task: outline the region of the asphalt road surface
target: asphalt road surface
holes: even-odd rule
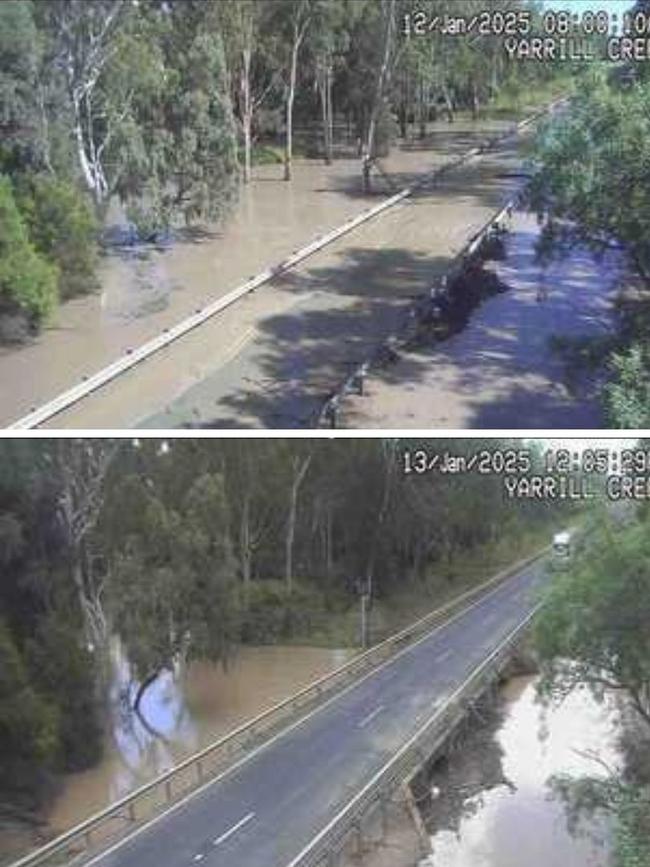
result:
[[[530,613],[545,579],[545,563],[539,561],[511,578],[453,619],[330,701],[218,780],[91,863],[104,867],[189,867],[198,863],[211,867],[286,867],[464,680],[473,669]]]

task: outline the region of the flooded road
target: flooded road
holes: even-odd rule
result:
[[[145,427],[311,427],[326,398],[360,361],[407,318],[413,298],[425,293],[467,241],[521,184],[522,139],[512,137],[490,153],[446,174],[404,201],[331,244],[285,274],[235,304],[176,343],[52,419],[45,426],[74,428]]]
[[[427,140],[405,141],[380,162],[383,174],[376,177],[374,195],[361,195],[359,159],[342,158],[327,167],[318,160],[297,160],[292,183],[282,181],[282,165],[256,167],[252,185],[240,188],[240,198],[233,212],[221,226],[184,233],[173,246],[111,253],[104,259],[100,274],[101,292],[63,304],[44,334],[24,347],[0,347],[0,423],[6,424],[58,394],[195,311],[269,265],[280,261],[294,250],[361,211],[414,180],[420,173],[430,171],[487,137],[511,127],[513,121],[475,122],[460,120],[451,127],[445,123],[431,125]],[[219,341],[210,347],[218,354],[223,348]],[[131,407],[131,422],[138,417],[137,408]]]
[[[355,428],[554,428],[579,429],[605,427],[598,395],[598,371],[576,370],[557,348],[575,341],[603,338],[614,333],[614,300],[626,277],[626,263],[621,251],[611,250],[601,259],[585,249],[575,249],[567,258],[545,266],[538,261],[535,249],[540,230],[534,215],[517,211],[505,241],[505,259],[489,264],[505,290],[474,309],[467,327],[445,341],[423,339],[418,345],[401,352],[397,363],[373,372],[367,381],[363,397],[349,396],[343,403],[340,426]]]
[[[595,754],[611,768],[622,762],[616,744],[616,710],[613,704],[598,705],[585,690],[576,692],[559,707],[543,710],[535,699],[535,681],[529,677],[516,677],[511,680],[503,692],[503,718],[491,743],[472,746],[473,734],[449,763],[459,765],[453,778],[434,778],[444,795],[434,801],[425,821],[431,834],[432,854],[420,863],[420,867],[546,867],[553,864],[574,867],[607,867],[610,853],[608,828],[604,819],[585,826],[574,836],[568,830],[564,805],[552,793],[547,781],[555,774],[602,776],[605,770],[588,755]],[[453,787],[461,809],[447,813],[444,791]]]

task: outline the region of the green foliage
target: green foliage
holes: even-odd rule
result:
[[[642,80],[622,87],[617,81],[611,81],[603,70],[596,69],[585,78],[572,102],[570,111],[545,124],[538,138],[534,155],[538,168],[530,187],[531,204],[545,222],[540,245],[541,254],[552,256],[571,248],[577,242],[584,242],[599,250],[613,239],[623,244],[646,283],[650,277],[650,82]],[[611,380],[604,389],[603,399],[609,422],[616,427],[646,427],[650,416],[650,370],[647,349],[647,316],[624,317],[622,332],[623,347],[610,355]]]
[[[267,580],[254,583],[250,588],[241,612],[240,635],[242,643],[259,644],[271,644],[291,640],[295,635],[308,636],[314,632],[314,628],[322,621],[325,605],[323,594],[298,582],[294,591],[288,595],[285,583],[277,580]]]
[[[598,699],[613,691],[626,697],[629,705],[636,710],[640,726],[631,726],[630,730],[645,756],[650,714],[650,540],[646,516],[626,526],[617,526],[604,518],[595,528],[578,562],[568,572],[557,574],[536,627],[536,646],[543,664],[543,676],[540,687],[543,695],[561,697],[578,685],[586,684]],[[568,805],[571,824],[577,824],[583,816],[606,810],[615,818],[615,840],[613,864],[617,867],[643,867],[650,862],[650,782],[647,778],[647,768],[635,758],[629,744],[625,749],[628,766],[624,774],[614,773],[605,778],[556,778],[552,784]],[[622,715],[630,726],[629,715]]]
[[[612,867],[645,867],[650,861],[650,787],[631,783],[616,775],[605,777],[588,777],[575,778],[569,775],[562,775],[551,778],[552,789],[562,800],[566,808],[570,831],[575,834],[583,820],[608,814],[614,818],[614,830]]]
[[[646,343],[634,343],[626,350],[613,354],[611,360],[612,380],[605,385],[605,403],[609,420],[613,427],[631,429],[650,428],[650,356]]]
[[[102,748],[94,662],[87,650],[82,627],[82,618],[65,555],[66,548],[57,519],[57,503],[60,492],[51,461],[54,449],[50,443],[39,445],[26,440],[4,440],[0,447],[0,677],[0,764],[3,770],[0,780],[0,811],[10,789],[10,802],[30,810],[41,798],[56,773],[64,769],[79,769],[95,762]]]
[[[97,287],[96,270],[98,257],[96,240],[97,234],[97,220],[91,204],[74,184],[48,176],[40,175],[21,179],[18,188],[18,204],[28,228],[30,239],[39,252],[59,268],[59,296],[63,300],[87,293]]]
[[[32,324],[39,325],[51,312],[57,299],[57,286],[58,270],[38,254],[31,242],[15,201],[11,184],[8,178],[0,176],[0,313],[8,314],[24,313]]]
[[[130,505],[113,526],[112,534],[119,533],[112,556],[114,563],[114,582],[111,599],[114,622],[138,677],[142,680],[163,669],[172,667],[179,657],[226,660],[236,637],[236,597],[234,583],[234,565],[227,528],[227,509],[221,477],[214,474],[203,474],[194,479],[176,504],[164,500],[161,491],[134,476],[127,477],[119,487],[120,502]]]
[[[556,575],[536,630],[536,643],[544,668],[543,688],[547,695],[563,696],[579,684],[588,683],[596,697],[602,697],[608,688],[624,690],[643,721],[650,725],[650,708],[647,703],[650,692],[650,536],[646,522],[638,522],[626,527],[614,527],[604,518],[587,547],[570,571]]]
[[[34,92],[36,87],[39,61],[39,38],[33,17],[31,4],[22,0],[5,0],[0,6],[0,129],[7,154],[14,148],[26,159],[30,158],[27,151],[33,139],[32,128],[36,120]]]
[[[35,637],[27,642],[27,652],[34,682],[42,695],[47,696],[47,704],[58,711],[58,744],[61,758],[60,764],[66,771],[78,771],[91,766],[100,759],[102,744],[102,730],[96,698],[94,660],[84,644],[78,628],[71,628],[71,616],[60,612],[55,616],[49,616],[42,619]]]
[[[26,773],[28,778],[23,784],[31,782],[39,769],[51,766],[57,754],[57,717],[30,685],[24,663],[5,623],[0,620],[0,750],[4,784],[13,783],[17,788],[21,788],[21,775]]]
[[[566,237],[596,243],[616,239],[627,245],[644,272],[650,265],[650,91],[646,85],[638,85],[626,90],[610,84],[603,70],[598,69],[586,77],[572,103],[571,111],[545,124],[539,136],[535,153],[538,168],[531,185],[531,201],[541,217],[550,218],[549,230],[561,240]],[[558,224],[563,219],[572,222]]]
[[[617,810],[616,845],[614,867],[646,867],[650,862],[650,787],[626,786],[623,790],[617,804]]]
[[[115,132],[108,145],[107,158],[113,169],[112,187],[127,206],[129,215],[144,236],[150,236],[182,214],[187,222],[221,216],[234,194],[236,171],[235,132],[226,80],[225,62],[221,36],[214,25],[212,4],[171,2],[166,11],[150,6],[137,15],[130,14],[115,38],[115,54],[106,70],[102,93],[109,110],[114,116]]]

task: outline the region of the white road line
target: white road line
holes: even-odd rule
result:
[[[205,856],[201,853],[199,853],[194,856],[193,861],[197,862],[202,860],[204,857]]]
[[[224,367],[232,361],[244,348],[253,338],[256,334],[257,330],[254,326],[251,326],[236,340],[229,346],[226,352],[219,361],[218,366],[220,368]]]
[[[435,662],[438,663],[442,663],[452,655],[453,649],[450,648],[441,654],[436,657]]]
[[[216,846],[224,842],[241,828],[255,817],[255,813],[251,812],[245,816],[228,830],[218,837],[213,840],[213,845]]]
[[[365,727],[368,723],[372,721],[383,709],[383,704],[373,711],[360,722],[358,723],[358,727],[361,728]]]
[[[467,685],[475,676],[489,664],[517,633],[522,631],[541,607],[541,601],[528,614],[491,653],[487,658],[473,668],[456,689],[448,696],[446,704],[434,713],[415,733],[372,778],[334,817],[286,867],[298,867],[308,855],[313,854],[318,844],[325,839],[327,835],[350,811],[353,806],[362,803],[364,798],[376,785],[388,768],[395,767],[400,758],[407,754],[408,750],[412,748],[425,729],[431,725],[435,719],[442,715],[449,704],[460,696]],[[311,863],[322,863],[322,860]]]

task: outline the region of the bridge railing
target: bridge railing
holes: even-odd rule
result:
[[[343,851],[356,836],[360,841],[363,823],[379,811],[384,822],[389,801],[396,789],[407,780],[434,754],[465,715],[468,707],[500,673],[508,659],[513,645],[528,625],[538,609],[538,604],[523,621],[519,623],[496,649],[474,669],[441,708],[428,719],[399,751],[329,823],[287,867],[334,867]]]
[[[271,734],[282,729],[415,642],[428,633],[459,615],[474,601],[485,596],[518,571],[542,557],[550,548],[546,546],[532,555],[523,559],[404,628],[262,713],[99,812],[93,815],[40,848],[13,863],[10,867],[48,867],[82,861],[105,849],[227,771],[235,761],[262,744]]]

